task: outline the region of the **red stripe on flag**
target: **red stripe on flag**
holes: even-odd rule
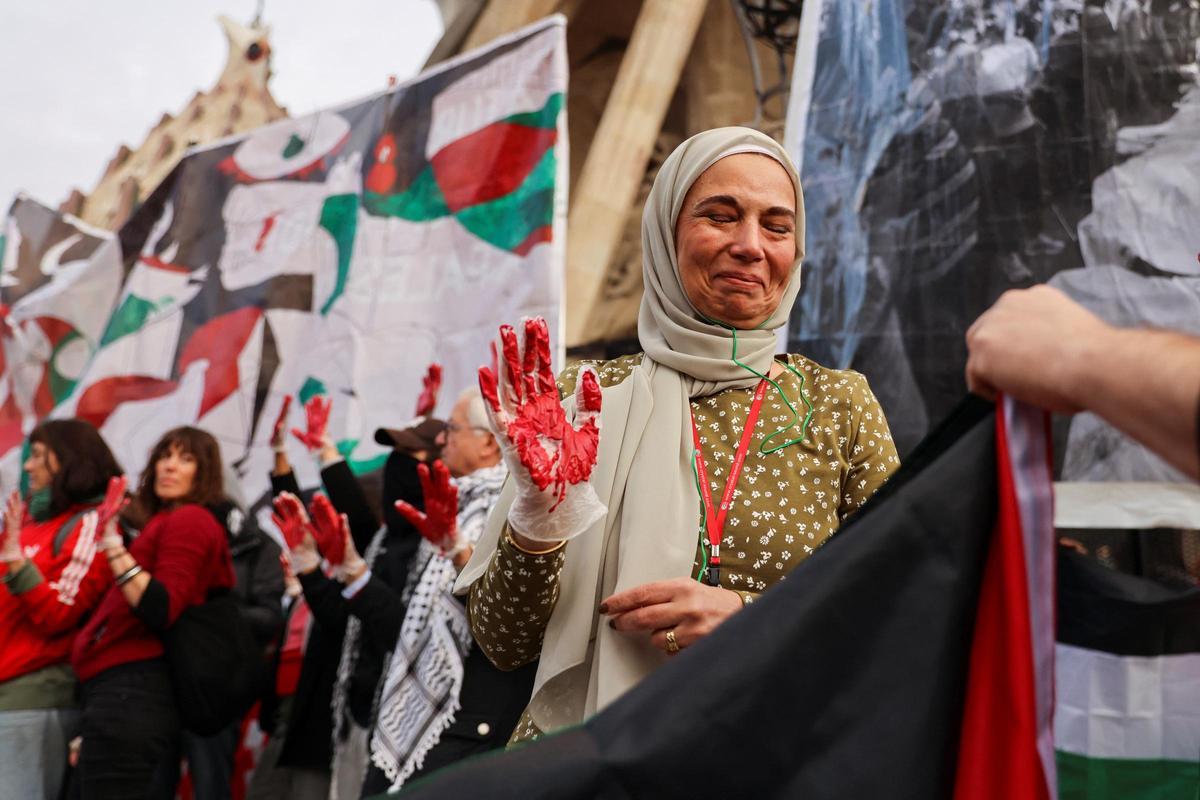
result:
[[[973,639],[956,777],[955,800],[1048,800],[1051,796],[1037,748],[1038,730],[1034,666],[1025,550],[1002,403],[998,401],[996,416],[997,432],[998,516],[982,580]]]
[[[431,159],[434,174],[449,209],[454,212],[507,195],[518,188],[556,140],[557,132],[554,128],[544,129],[504,122],[492,124],[445,146]]]

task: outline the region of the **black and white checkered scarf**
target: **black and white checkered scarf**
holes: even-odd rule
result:
[[[459,710],[459,694],[463,680],[465,658],[471,647],[471,634],[464,606],[450,594],[458,573],[449,558],[444,557],[428,542],[423,540],[406,588],[412,587],[398,640],[386,670],[370,745],[371,759],[390,778],[393,792],[421,766],[427,753],[434,747]],[[499,496],[507,472],[503,462],[456,480],[459,492],[458,528],[460,537],[473,545],[479,539],[489,512]]]

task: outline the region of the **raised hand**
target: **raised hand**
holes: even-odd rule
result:
[[[510,325],[501,326],[500,333],[503,366],[500,377],[487,367],[480,368],[480,386],[501,434],[508,438],[532,481],[542,490],[552,486],[560,504],[568,487],[587,481],[595,465],[598,451],[601,392],[594,369],[586,368],[580,372],[576,393],[576,428],[569,424],[559,399],[550,361],[549,333],[545,320],[540,317],[524,320],[524,347],[518,344],[516,333]]]
[[[294,572],[305,573],[317,568],[320,562],[320,557],[316,549],[311,522],[299,498],[288,492],[281,492],[273,502],[272,519],[281,532],[289,551],[289,561]]]
[[[25,508],[18,491],[12,491],[5,505],[4,516],[4,528],[3,535],[0,539],[0,561],[7,563],[23,561],[24,557],[20,542],[20,534],[24,518]]]
[[[312,522],[312,528],[318,549],[326,560],[335,567],[341,566],[346,556],[345,537],[341,518],[328,498],[324,494],[318,493],[314,497],[309,506]]]
[[[292,429],[293,434],[311,451],[320,450],[327,442],[327,428],[332,404],[332,400],[319,396],[313,396],[304,406],[306,414],[307,430]]]
[[[480,369],[480,387],[506,461],[519,490],[508,519],[521,535],[539,541],[557,541],[579,534],[606,511],[588,482],[598,456],[601,391],[595,372],[589,367],[580,371],[575,394],[575,425],[570,423],[559,400],[550,357],[549,331],[543,318],[523,320],[521,343],[511,325],[500,327],[499,371],[485,366]],[[557,519],[548,518],[558,510]]]
[[[125,541],[118,523],[118,516],[129,501],[127,494],[128,479],[123,475],[110,478],[104,498],[98,506],[90,513],[95,515],[96,529],[101,532],[100,547],[112,558],[114,553],[119,553],[125,548]]]
[[[273,501],[272,520],[279,529],[289,549],[294,549],[301,544],[306,536],[311,534],[311,524],[301,501],[293,494],[289,492],[281,492]]]
[[[288,549],[280,550],[279,560],[284,580],[286,596],[294,598],[302,594],[302,586],[296,576],[293,569],[291,555]]]
[[[396,501],[395,509],[410,522],[422,536],[446,554],[455,550],[458,538],[457,522],[458,502],[458,489],[452,481],[449,471],[441,460],[436,460],[432,470],[425,464],[419,464],[417,470],[424,498],[425,512],[420,510],[403,500]]]
[[[431,363],[423,380],[423,389],[418,399],[416,410],[416,416],[423,417],[433,413],[437,403],[437,398],[442,382],[442,368],[440,364]]]
[[[280,411],[274,423],[271,439],[271,443],[272,449],[276,452],[283,451],[286,443],[287,421],[292,401],[292,395],[285,395]]]

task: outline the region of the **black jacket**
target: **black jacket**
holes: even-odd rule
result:
[[[235,593],[241,601],[243,614],[249,621],[256,639],[263,648],[273,648],[282,631],[283,618],[282,597],[285,589],[282,569],[279,558],[281,550],[272,538],[259,529],[256,522],[231,501],[210,506],[210,510],[226,530],[235,574]]]
[[[329,625],[314,615],[302,661],[301,670],[286,726],[285,740],[277,762],[278,766],[330,770],[332,757],[332,718],[330,710],[345,626],[345,617]],[[261,706],[260,725],[267,734],[274,733],[280,700],[274,693],[275,686],[272,680],[265,691]],[[273,496],[285,491],[300,495],[299,487],[292,472],[281,476],[271,475]],[[272,674],[278,669],[278,652]],[[302,586],[309,577],[301,575]],[[294,602],[289,609],[289,616],[296,606]],[[323,578],[318,571],[311,575]],[[304,596],[310,596],[307,587]]]
[[[313,615],[324,625],[344,625],[347,613],[361,620],[358,651],[347,697],[349,713],[361,727],[370,727],[373,704],[385,662],[398,637],[405,610],[401,597],[410,568],[420,542],[420,534],[392,508],[396,499],[404,499],[420,509],[424,506],[416,470],[418,462],[406,454],[394,450],[384,467],[383,508],[387,529],[380,552],[376,554],[370,581],[349,601],[342,597],[342,584],[314,572],[301,581]],[[378,524],[355,477],[343,460],[322,469],[322,481],[333,506],[348,516],[355,545],[364,558],[378,528]]]

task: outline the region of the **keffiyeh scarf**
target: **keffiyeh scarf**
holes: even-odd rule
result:
[[[406,585],[407,609],[395,649],[387,667],[370,745],[371,759],[392,781],[391,791],[398,789],[421,765],[460,709],[459,695],[463,680],[465,659],[471,647],[471,634],[464,605],[450,594],[457,575],[452,562],[427,541],[423,541]],[[461,540],[474,545],[481,534],[488,515],[499,495],[507,473],[503,462],[455,480],[459,493],[458,529]]]

